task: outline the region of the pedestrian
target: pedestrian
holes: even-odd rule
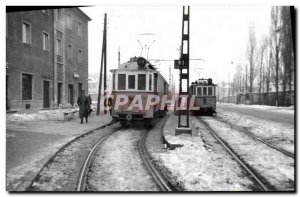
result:
[[[90,94],[90,92],[87,97],[88,101],[88,106],[89,104],[88,111],[88,112],[89,117],[92,111],[91,104],[92,106],[92,100]]]
[[[80,124],[84,123],[83,122],[83,121],[84,116],[86,120],[86,124],[88,121],[88,117],[89,103],[88,99],[85,94],[84,90],[82,90],[82,95],[77,99],[77,103],[79,107],[79,115],[81,120]]]

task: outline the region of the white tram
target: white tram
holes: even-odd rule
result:
[[[217,112],[216,111],[216,87],[217,85],[213,83],[211,78],[205,79],[202,78],[197,80],[191,84],[190,89],[190,93],[195,96],[195,102],[194,106],[196,107],[200,107],[201,108],[197,111],[192,111],[193,115],[198,115],[203,114],[212,115]]]
[[[164,116],[166,112],[166,107],[162,110],[160,103],[151,107],[150,110],[145,110],[145,106],[149,95],[158,95],[160,96],[167,95],[168,91],[168,84],[162,75],[158,72],[156,68],[152,65],[145,59],[141,57],[133,57],[127,62],[119,65],[118,69],[114,69],[110,70],[112,74],[113,79],[112,94],[112,98],[111,115],[114,119],[119,121],[123,125],[130,124],[131,121],[138,120],[144,120],[147,125],[153,126],[159,116]],[[136,96],[140,96],[143,102],[142,101],[143,108],[141,109],[137,107],[130,109],[128,108]],[[116,105],[116,100],[118,95],[122,95],[128,97],[128,102],[123,105]],[[123,102],[125,100],[118,100]]]

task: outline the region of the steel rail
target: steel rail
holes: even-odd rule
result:
[[[30,191],[34,182],[38,179],[39,176],[43,169],[51,163],[55,157],[67,147],[71,145],[74,142],[80,139],[85,137],[86,136],[99,129],[102,129],[111,125],[115,123],[113,122],[111,122],[109,123],[96,128],[90,130],[76,137],[68,142],[62,146],[49,158],[35,175],[34,177],[26,187],[25,191]]]
[[[110,132],[101,137],[99,140],[93,147],[90,151],[87,157],[86,158],[84,163],[81,169],[79,177],[77,182],[76,191],[83,191],[85,190],[86,180],[86,175],[88,171],[88,167],[90,166],[90,163],[94,155],[94,154],[101,143],[115,132],[119,130],[120,129],[116,129],[116,130]]]
[[[219,118],[215,119],[226,124],[228,124],[232,127],[244,133],[257,140],[278,151],[286,155],[287,156],[294,158],[295,158],[294,154],[285,150],[274,145],[262,139],[251,133],[250,132],[240,128],[239,127],[232,124],[231,123],[221,119],[221,118],[217,117]]]
[[[211,133],[223,146],[234,158],[246,171],[250,174],[261,188],[265,191],[270,191],[269,189],[262,181],[255,172],[246,165],[245,162],[243,162],[231,148],[227,145],[225,143],[215,132],[207,123],[200,118],[199,119],[206,127]]]
[[[156,183],[162,191],[167,192],[171,192],[172,190],[165,179],[154,166],[151,161],[150,157],[147,151],[145,143],[145,140],[147,136],[147,132],[146,130],[141,138],[140,137],[139,144],[139,151],[144,164]]]

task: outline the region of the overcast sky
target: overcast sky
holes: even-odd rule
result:
[[[89,73],[99,73],[100,67],[102,40],[104,13],[107,13],[108,20],[107,55],[107,63],[108,69],[117,68],[118,62],[118,50],[120,46],[121,58],[121,63],[128,61],[130,57],[143,55],[149,59],[168,60],[179,59],[179,47],[181,43],[182,17],[182,6],[135,6],[131,7],[125,6],[95,6],[90,7],[80,8],[93,20],[89,22]],[[230,72],[233,77],[233,73],[237,64],[246,62],[245,54],[248,40],[249,26],[255,28],[256,37],[258,41],[264,35],[268,35],[270,23],[270,6],[196,6],[190,6],[190,59],[205,59],[202,61],[190,61],[190,81],[193,81],[200,77],[206,78],[210,77],[214,79],[214,82],[227,81]],[[168,81],[169,77],[169,66],[172,66],[172,72],[176,81],[178,82],[178,71],[173,69],[173,61],[159,61],[154,62]],[[150,47],[149,53],[144,49]]]

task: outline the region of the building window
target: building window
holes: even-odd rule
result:
[[[82,50],[80,48],[78,51],[78,63],[82,63]]]
[[[71,29],[72,27],[72,15],[68,13],[67,14],[67,28]]]
[[[73,45],[69,44],[67,46],[67,57],[68,59],[72,59],[72,46]]]
[[[57,20],[61,20],[62,16],[62,10],[61,9],[57,9],[56,21]]]
[[[59,39],[57,39],[57,51],[56,49],[57,55],[63,56],[62,55],[62,41]]]
[[[126,88],[126,74],[118,74],[118,90],[125,90]]]
[[[78,22],[78,36],[82,36],[82,23],[80,22]]]
[[[45,32],[43,32],[43,50],[48,51],[49,51],[49,34]]]
[[[42,10],[43,13],[47,15],[49,15],[49,10]]]
[[[146,90],[146,74],[138,74],[138,90]]]
[[[135,89],[135,75],[128,75],[128,89]]]
[[[22,25],[22,39],[23,43],[28,44],[30,44],[31,36],[31,28],[30,24],[29,24],[25,22],[23,22]]]
[[[32,75],[28,74],[22,74],[22,100],[32,100]]]

